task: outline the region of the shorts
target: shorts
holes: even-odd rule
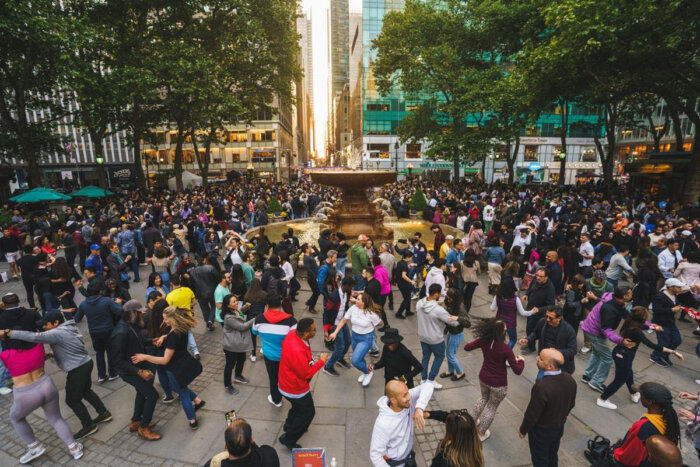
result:
[[[22,255],[20,251],[19,250],[15,252],[6,252],[5,254],[6,260],[7,258],[8,263],[15,263]]]

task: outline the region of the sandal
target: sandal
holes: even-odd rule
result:
[[[451,381],[457,381],[461,380],[465,378],[465,373],[462,373],[460,376],[454,375],[452,375],[451,379],[450,377]]]
[[[439,375],[440,378],[447,378],[455,376],[453,372],[444,372]]]

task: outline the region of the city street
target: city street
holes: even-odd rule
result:
[[[100,425],[99,432],[83,440],[86,455],[75,462],[49,425],[44,423],[42,411],[35,412],[28,418],[39,440],[47,446],[47,453],[32,463],[37,466],[73,465],[148,466],[200,466],[224,448],[225,412],[234,409],[252,425],[255,441],[259,444],[271,444],[276,448],[283,466],[292,466],[290,453],[276,441],[290,405],[286,400],[280,410],[267,403],[267,376],[261,357],[255,364],[247,360],[243,374],[252,381],[248,385],[235,385],[241,392],[235,396],[226,395],[223,385],[224,356],[221,345],[222,330],[218,327],[210,333],[200,321],[195,332],[202,357],[204,371],[191,386],[208,404],[199,412],[200,430],[192,432],[188,427],[179,402],[168,405],[159,402],[154,417],[163,439],[155,442],[146,442],[127,429],[133,405],[134,390],[120,380],[93,386],[114,416],[114,421]],[[326,449],[326,465],[335,457],[339,466],[357,467],[370,465],[368,454],[370,438],[377,411],[376,403],[383,391],[383,375],[380,369],[368,388],[362,389],[356,381],[357,371],[338,368],[341,378],[334,378],[320,372],[314,377],[311,385],[317,412],[309,431],[299,442],[305,447],[321,447]],[[595,403],[597,394],[579,381],[589,357],[579,354],[576,359],[576,378],[579,382],[576,406],[568,419],[559,454],[560,466],[588,466],[583,454],[587,441],[597,434],[616,440],[624,435],[629,426],[644,413],[643,406],[631,403],[623,388],[611,400],[619,406],[617,412],[598,407]],[[522,377],[509,374],[509,391],[491,427],[491,437],[483,444],[487,466],[524,466],[530,464],[527,440],[521,440],[516,433],[536,375],[535,355],[528,355]],[[675,393],[682,391],[696,392],[699,388],[694,380],[700,378],[700,366],[694,350],[698,339],[692,335],[693,325],[680,323],[683,342],[680,349],[686,357],[685,363],[676,362],[671,369],[660,368],[648,360],[648,349],[642,347],[634,365],[636,382],[655,381],[663,383]],[[446,410],[462,408],[472,409],[479,394],[478,375],[482,360],[481,353],[459,351],[458,356],[465,366],[467,378],[459,382],[441,381],[446,388],[435,392],[429,408]],[[9,422],[12,395],[0,398],[0,466],[13,466],[26,449]],[[416,431],[414,448],[420,466],[429,465],[436,446],[444,433],[444,428],[439,422],[429,421],[425,429]],[[420,346],[417,338],[415,317],[400,321],[390,316],[390,324],[399,328],[405,343],[420,360]],[[75,432],[80,428],[78,420],[63,402],[65,376],[52,361],[45,367],[60,390],[62,414]],[[486,278],[483,274],[475,296],[472,317],[492,317],[488,304]],[[697,458],[691,443],[684,437],[682,447],[684,462],[694,466]],[[0,284],[0,293],[16,292],[26,305],[21,281]],[[142,282],[131,286],[132,297],[142,300],[146,288]],[[314,354],[325,351],[320,331],[312,343]],[[305,280],[300,280],[304,287],[296,305],[300,310],[309,292]],[[89,346],[85,321],[79,325]],[[520,317],[519,336],[523,335],[524,319]],[[317,328],[321,330],[321,314],[316,314]],[[691,408],[693,404],[676,401],[676,408],[682,405]]]

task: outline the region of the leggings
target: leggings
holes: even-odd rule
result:
[[[11,421],[17,433],[27,445],[35,444],[36,440],[33,430],[25,418],[39,407],[43,409],[47,420],[53,427],[63,442],[69,447],[75,443],[74,437],[70,428],[60,414],[58,391],[49,375],[44,375],[27,386],[15,387],[13,393],[13,404],[10,411]]]
[[[481,434],[484,434],[491,424],[495,416],[498,407],[507,394],[507,386],[499,387],[491,387],[480,381],[481,395],[474,409],[472,416],[479,421],[478,425]]]
[[[622,386],[626,384],[630,394],[634,394],[632,387],[634,383],[633,371],[632,366],[636,353],[637,347],[630,349],[619,345],[613,348],[612,354],[615,367],[615,376],[613,382],[610,383],[602,394],[600,399],[607,400],[619,390]]]
[[[225,387],[231,387],[231,374],[235,367],[235,376],[238,377],[242,376],[242,372],[245,362],[246,356],[246,352],[234,352],[224,349],[225,357],[224,379],[224,383]]]

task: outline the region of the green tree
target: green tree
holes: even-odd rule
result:
[[[274,197],[271,197],[270,201],[267,206],[267,213],[278,213],[282,211],[282,207],[280,202],[278,198],[276,196],[272,196]]]
[[[418,187],[409,202],[409,206],[412,210],[419,211],[424,211],[428,206],[427,200],[421,188]]]
[[[6,159],[14,156],[27,162],[30,186],[41,186],[40,162],[45,154],[62,150],[62,141],[56,130],[57,122],[64,118],[67,112],[63,101],[56,91],[71,59],[71,53],[67,46],[69,27],[69,17],[55,0],[39,0],[31,2],[19,1],[0,2],[0,156]],[[36,115],[38,120],[29,116]]]

